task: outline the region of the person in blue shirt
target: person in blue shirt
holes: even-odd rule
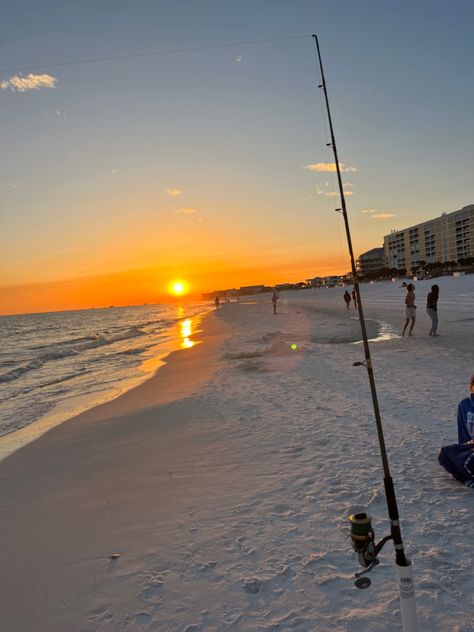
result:
[[[474,375],[472,375],[470,385],[470,395],[459,403],[457,413],[458,444],[467,443],[467,442],[474,443]]]
[[[459,403],[457,413],[458,435],[458,443],[447,446],[441,448],[438,458],[439,464],[447,470],[453,477],[467,486],[474,489],[474,374],[471,378],[470,389],[470,395]]]

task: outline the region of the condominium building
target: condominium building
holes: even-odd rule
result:
[[[385,251],[383,246],[379,248],[374,248],[360,255],[357,261],[357,268],[361,275],[365,275],[365,274],[377,272],[386,267],[385,258]]]
[[[474,203],[457,211],[445,213],[436,218],[399,231],[393,231],[384,237],[384,248],[387,267],[392,268],[411,270],[421,262],[429,263],[453,261],[457,262],[461,259],[474,256]]]

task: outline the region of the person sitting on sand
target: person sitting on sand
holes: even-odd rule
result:
[[[458,405],[457,414],[458,443],[447,446],[441,448],[438,458],[439,464],[447,470],[453,477],[467,486],[474,489],[474,375],[472,375],[470,385],[470,396],[462,400]]]
[[[347,311],[348,309],[349,311],[351,301],[351,297],[348,291],[346,290],[343,297],[346,304]]]
[[[432,322],[431,328],[428,335],[433,336],[438,336],[437,332],[438,320],[437,304],[439,295],[439,285],[433,285],[430,292],[428,293],[426,310]]]
[[[416,311],[414,285],[411,283],[406,286],[407,294],[405,299],[406,313],[406,318],[405,323],[403,329],[402,336],[404,336],[408,325],[411,319],[411,324],[409,330],[408,335],[412,337],[412,332],[415,324],[416,318]]]
[[[276,316],[277,310],[277,302],[279,298],[278,292],[274,291],[272,296],[273,312]]]
[[[470,386],[470,395],[459,403],[457,411],[457,418],[458,440],[459,443],[465,443],[467,442],[474,443],[474,373],[471,377]]]

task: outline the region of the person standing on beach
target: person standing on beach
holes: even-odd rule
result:
[[[353,289],[352,292],[352,298],[354,305],[354,309],[356,309],[356,311],[358,306],[357,301],[357,295],[355,289]]]
[[[406,286],[407,294],[405,299],[406,313],[406,318],[405,323],[403,329],[402,336],[404,336],[408,325],[411,320],[408,336],[412,336],[412,332],[415,324],[416,318],[416,312],[415,297],[414,286],[411,282]]]
[[[278,292],[274,291],[272,296],[273,312],[275,316],[277,313],[277,302],[279,298]]]
[[[214,299],[215,305],[215,307],[218,308],[219,306],[219,296],[217,295],[216,294]]]
[[[438,336],[437,332],[438,320],[437,304],[439,295],[439,285],[433,285],[430,292],[428,293],[427,300],[426,310],[432,322],[431,328],[428,335],[433,336],[433,337]]]
[[[347,311],[348,309],[349,311],[351,300],[351,296],[347,290],[346,290],[343,297],[346,304]]]

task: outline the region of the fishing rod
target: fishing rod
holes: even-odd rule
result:
[[[397,503],[393,481],[390,472],[372,364],[354,255],[338,156],[331,115],[327,90],[318,37],[314,34],[317,60],[321,75],[321,83],[317,86],[323,90],[330,132],[331,142],[326,145],[332,147],[336,169],[341,206],[337,211],[342,213],[351,263],[351,268],[365,356],[365,361],[355,362],[352,366],[365,366],[367,370],[383,467],[385,493],[390,523],[390,533],[376,544],[370,514],[362,512],[349,516],[351,544],[358,555],[359,563],[366,569],[355,574],[355,585],[360,588],[368,588],[372,581],[365,575],[379,563],[378,554],[387,541],[392,540],[395,548],[395,560],[399,582],[402,623],[404,632],[418,632],[412,565],[411,561],[406,557],[402,540]]]

